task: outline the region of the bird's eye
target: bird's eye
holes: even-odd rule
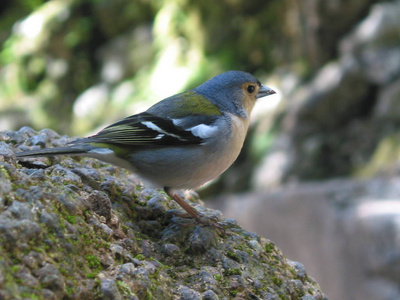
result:
[[[247,92],[251,94],[255,91],[255,86],[251,85],[250,84],[247,88]]]

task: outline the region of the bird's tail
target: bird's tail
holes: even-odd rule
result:
[[[94,147],[88,144],[83,144],[79,145],[75,145],[63,147],[49,148],[47,148],[36,150],[25,151],[16,153],[17,158],[30,157],[50,156],[65,155],[75,155],[79,156],[80,155],[84,155],[94,148]]]

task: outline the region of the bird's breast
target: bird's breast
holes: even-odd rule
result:
[[[210,140],[203,152],[203,165],[195,172],[193,179],[197,181],[196,186],[197,187],[217,177],[229,168],[237,158],[243,146],[249,124],[247,119],[243,119],[234,115],[231,116],[230,130],[223,132],[212,140]]]

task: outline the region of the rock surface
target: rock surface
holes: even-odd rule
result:
[[[221,235],[213,228],[196,225],[191,219],[184,219],[173,216],[178,206],[159,191],[142,187],[133,175],[96,160],[85,158],[57,157],[28,159],[18,162],[13,152],[33,148],[63,145],[72,139],[65,136],[59,136],[51,130],[34,131],[27,126],[16,132],[0,132],[0,299],[326,299],[316,282],[306,274],[304,267],[299,263],[287,260],[271,241],[242,229],[232,220],[221,221],[226,231],[225,235]],[[219,216],[218,212],[206,209],[197,204],[199,210],[209,216]],[[188,197],[197,202],[196,197],[192,194]]]

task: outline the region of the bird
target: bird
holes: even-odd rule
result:
[[[129,170],[162,189],[199,223],[209,224],[198,211],[178,194],[178,190],[191,190],[196,189],[220,175],[232,165],[240,153],[249,127],[250,116],[257,99],[277,93],[272,89],[262,84],[252,74],[242,71],[227,71],[212,78],[193,89],[166,98],[155,104],[145,111],[125,118],[106,127],[94,135],[72,141],[68,146],[16,152],[17,159],[29,157],[64,155],[91,157]]]

